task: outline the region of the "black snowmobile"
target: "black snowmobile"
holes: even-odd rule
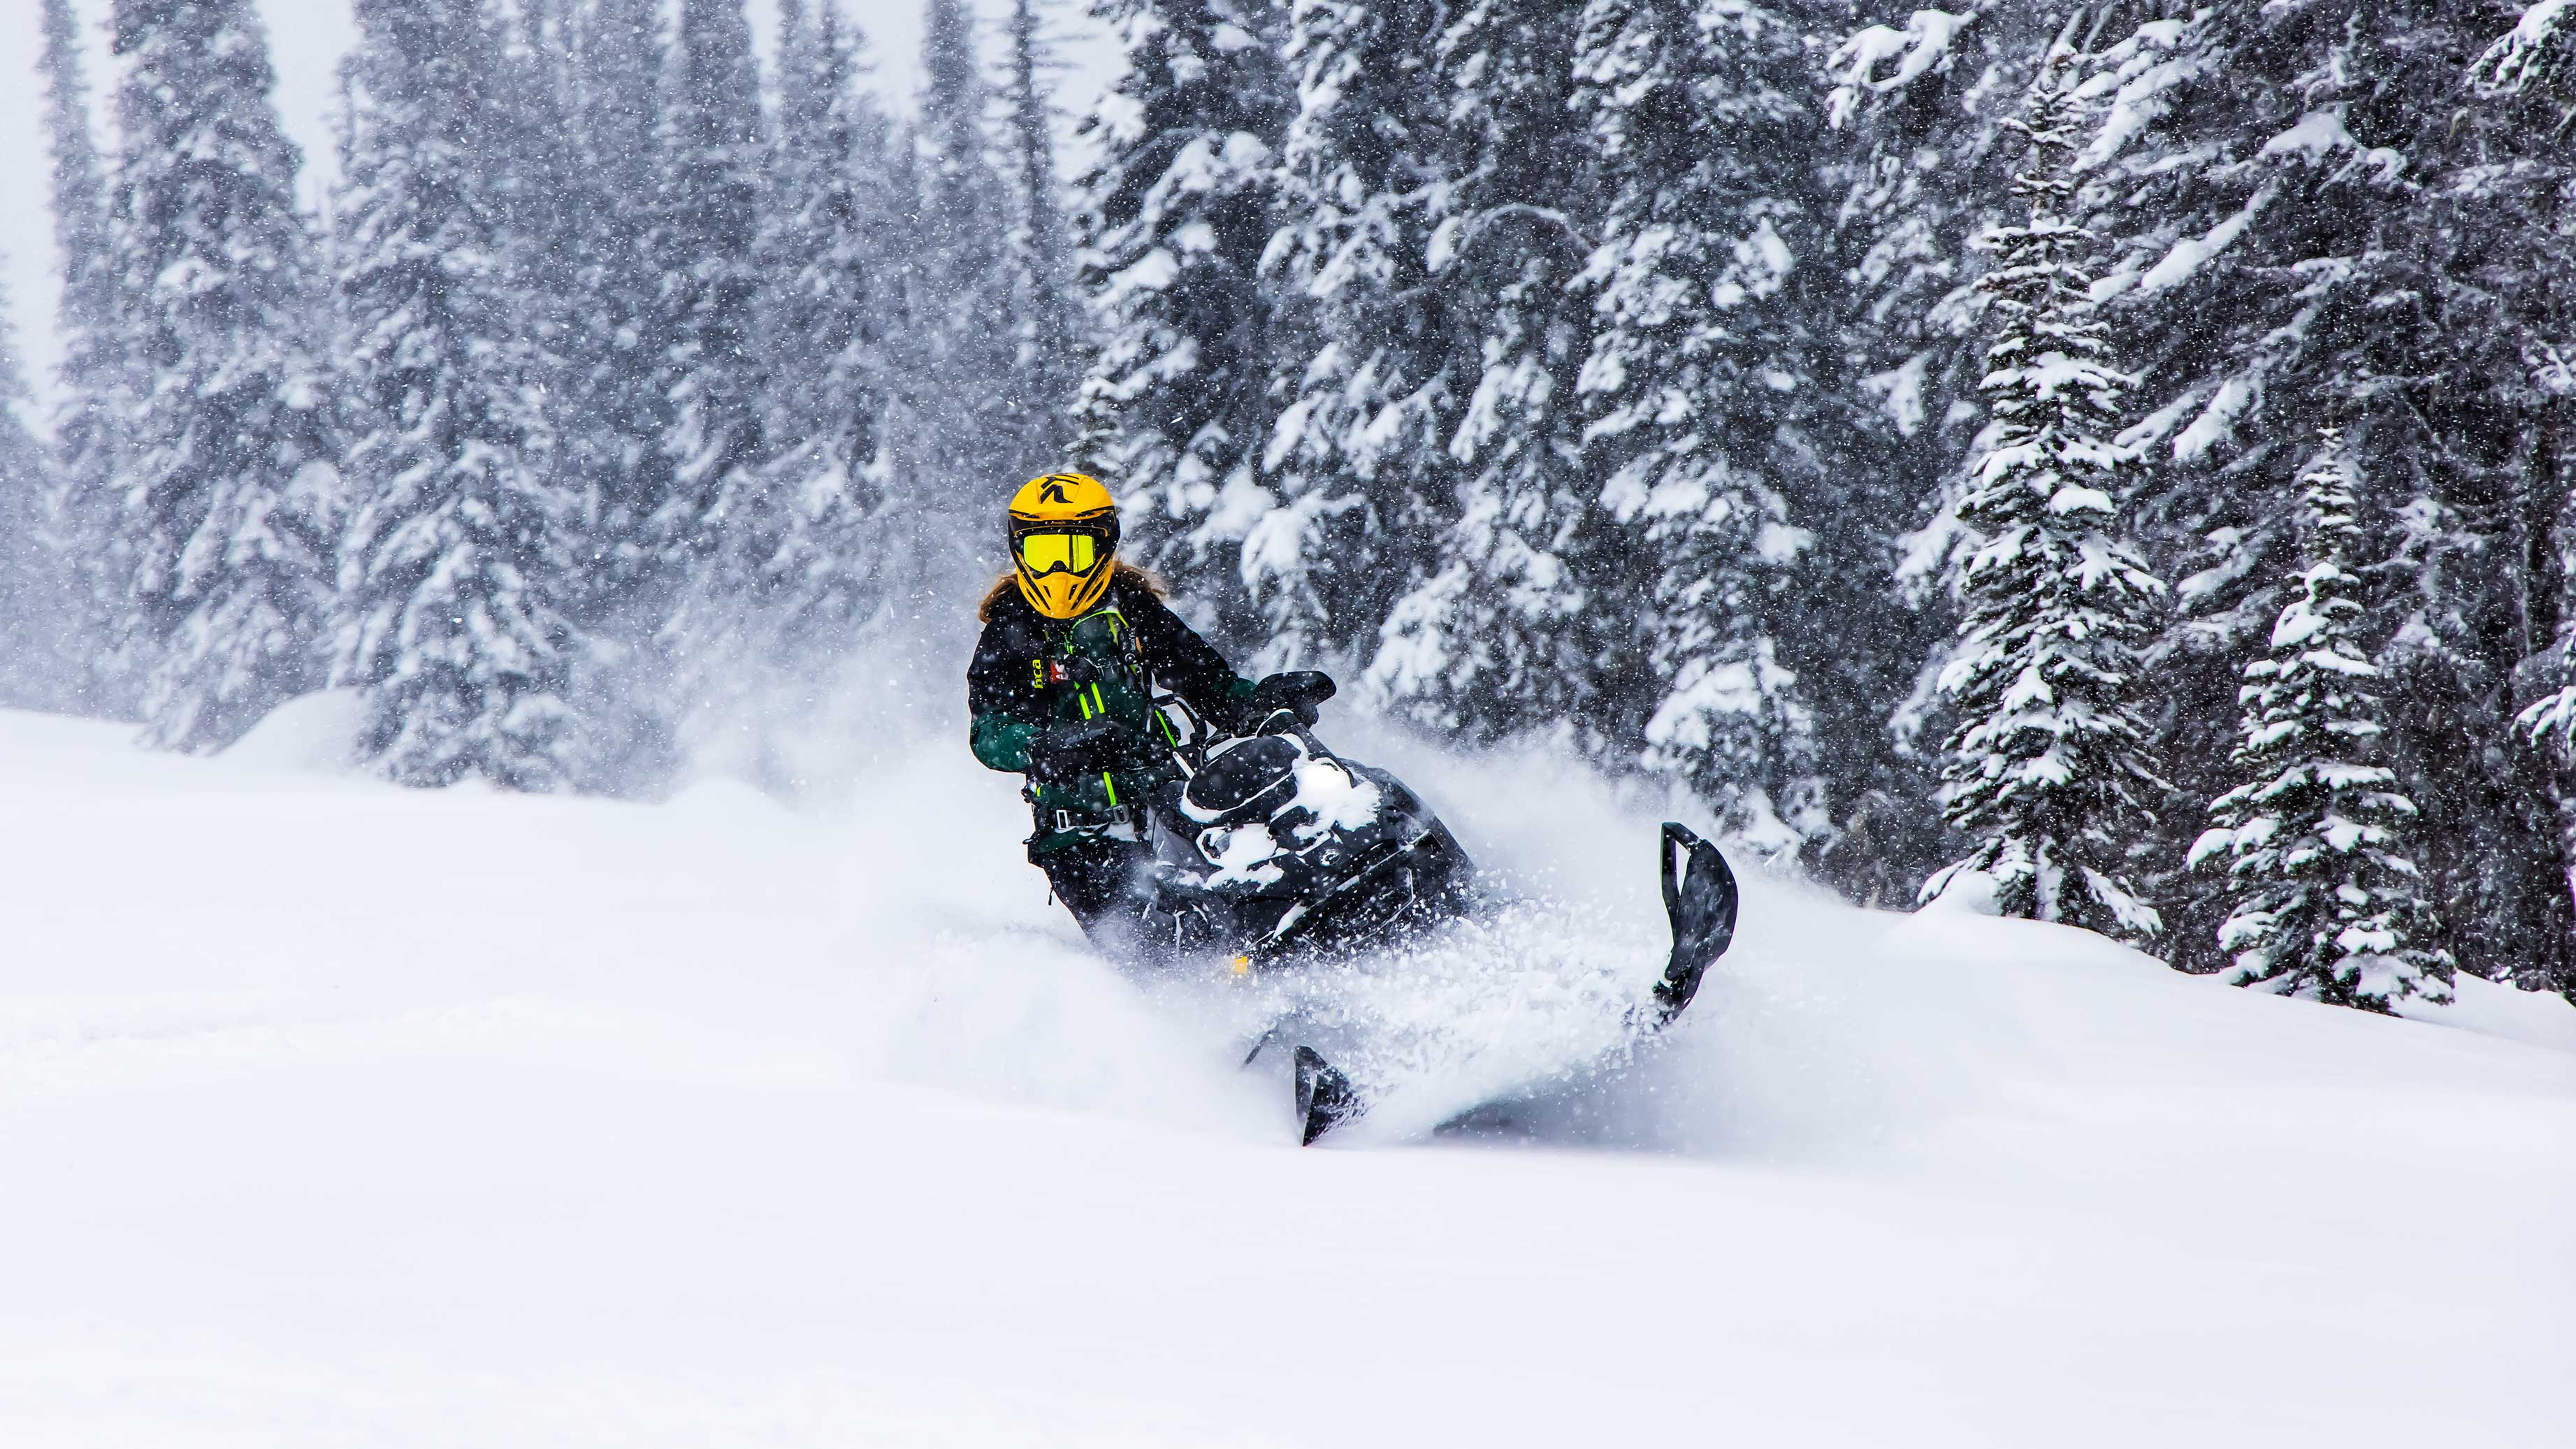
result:
[[[1156,793],[1156,916],[1179,942],[1222,943],[1246,966],[1269,965],[1313,953],[1383,944],[1467,912],[1476,905],[1475,867],[1453,834],[1419,796],[1391,773],[1332,752],[1290,709],[1277,709],[1245,735],[1220,734],[1175,696],[1155,697],[1178,774]],[[1712,943],[1662,1014],[1675,1015],[1725,941],[1710,939],[1720,914],[1732,930],[1734,883],[1721,854],[1685,827],[1668,821],[1663,830],[1663,892],[1680,962]]]
[[[1177,942],[1231,942],[1236,970],[1249,970],[1312,953],[1378,946],[1458,916],[1475,905],[1474,866],[1449,830],[1411,790],[1391,774],[1329,751],[1289,710],[1276,711],[1248,736],[1215,736],[1176,699],[1163,704],[1183,776],[1159,796],[1157,816],[1172,826],[1161,834],[1153,922]],[[1631,1013],[1627,1030],[1638,1040],[1661,1030],[1689,1005],[1708,969],[1730,945],[1737,914],[1737,884],[1720,851],[1686,827],[1669,821],[1662,829],[1659,880],[1672,936],[1668,960],[1648,1004]],[[1304,1146],[1366,1111],[1367,1103],[1350,1079],[1302,1042],[1294,1050],[1295,1109]],[[1272,1040],[1265,1035],[1246,1065]]]
[[[1174,756],[1181,774],[1158,795],[1154,923],[1178,941],[1222,943],[1246,969],[1316,953],[1385,943],[1459,915],[1474,901],[1475,866],[1450,831],[1410,788],[1391,774],[1330,751],[1289,709],[1276,710],[1247,735],[1218,735],[1176,698],[1158,701],[1176,726]]]
[[[1476,868],[1455,837],[1414,791],[1389,772],[1338,755],[1322,743],[1294,709],[1280,708],[1240,732],[1219,729],[1173,693],[1149,691],[1114,633],[1078,625],[1066,651],[1074,674],[1111,687],[1098,698],[1104,714],[1142,713],[1143,733],[1159,741],[1170,762],[1149,794],[1148,833],[1156,855],[1152,903],[1140,924],[1167,956],[1217,955],[1241,971],[1272,968],[1341,951],[1379,947],[1455,919],[1477,905]],[[1736,919],[1737,884],[1720,851],[1681,824],[1663,825],[1661,888],[1672,932],[1672,949],[1650,1005],[1634,1012],[1629,1025],[1639,1037],[1660,1030],[1688,1005],[1707,970],[1730,944]],[[1307,1143],[1365,1109],[1349,1081],[1302,1044],[1296,1054],[1297,1107]]]

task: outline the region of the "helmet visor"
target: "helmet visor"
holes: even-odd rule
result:
[[[1061,570],[1079,574],[1089,574],[1098,560],[1098,541],[1090,533],[1050,532],[1024,533],[1017,542],[1021,561],[1030,576],[1039,577]]]

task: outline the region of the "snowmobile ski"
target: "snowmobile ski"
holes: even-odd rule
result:
[[[1654,986],[1652,1007],[1640,1007],[1628,1018],[1632,1042],[1660,1032],[1692,1004],[1709,970],[1730,946],[1738,918],[1739,887],[1731,868],[1718,848],[1679,823],[1666,822],[1662,829],[1659,883],[1673,940],[1665,969]],[[1340,1124],[1364,1114],[1369,1104],[1347,1077],[1308,1045],[1296,1050],[1296,1109],[1302,1125],[1301,1145],[1310,1145]]]
[[[1301,1146],[1311,1145],[1335,1126],[1362,1114],[1366,1107],[1346,1075],[1329,1064],[1312,1046],[1300,1045],[1295,1052],[1295,1105],[1301,1124]]]

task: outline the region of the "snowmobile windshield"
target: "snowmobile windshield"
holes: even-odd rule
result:
[[[1088,574],[1097,562],[1099,541],[1090,533],[1050,532],[1024,533],[1019,540],[1020,558],[1031,576],[1042,576],[1062,570],[1080,574]]]

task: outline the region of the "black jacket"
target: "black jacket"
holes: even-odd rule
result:
[[[1028,772],[1030,743],[1044,731],[1079,714],[1071,693],[1081,686],[1054,676],[1047,664],[1061,657],[1066,636],[1079,621],[1055,621],[1039,615],[1014,589],[994,606],[968,669],[971,750],[983,764],[998,771]],[[1210,720],[1221,720],[1254,688],[1144,585],[1123,574],[1116,578],[1093,613],[1114,608],[1126,620],[1152,685],[1174,694]],[[1112,802],[1079,792],[1050,790],[1056,782],[1032,781],[1028,794],[1037,810],[1041,837],[1067,824],[1074,827],[1106,821]]]

